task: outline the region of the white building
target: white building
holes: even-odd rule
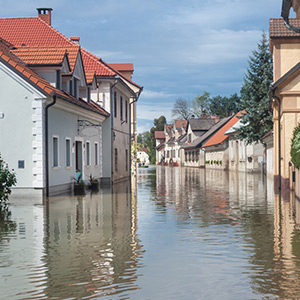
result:
[[[147,149],[145,148],[141,148],[137,150],[137,160],[138,164],[144,165],[148,165],[150,164],[149,157],[148,152],[147,154]]]
[[[1,142],[0,149],[2,157],[16,173],[18,182],[14,192],[23,196],[27,193],[31,195],[41,196],[45,193],[54,194],[71,188],[76,169],[80,170],[85,180],[91,175],[97,178],[102,178],[102,125],[109,114],[90,99],[89,91],[95,84],[95,80],[87,83],[82,63],[80,49],[77,48],[76,60],[70,63],[69,56],[62,52],[57,51],[54,55],[45,54],[44,49],[27,49],[27,47],[17,51],[10,51],[10,45],[2,40],[0,44],[0,84],[1,94],[0,101],[1,112],[4,117],[0,121],[0,137]],[[69,88],[68,93],[59,89],[64,84]],[[35,65],[35,74],[27,65],[31,65]],[[16,55],[27,61],[26,66]],[[85,99],[79,98],[79,93],[86,95]],[[50,82],[46,81],[43,77],[47,78]],[[29,56],[26,58],[26,51]]]
[[[131,142],[136,139],[136,103],[143,88],[131,80],[133,69],[133,64],[107,64],[98,57],[85,49],[79,46],[80,37],[66,37],[51,26],[51,15],[52,9],[48,8],[38,9],[38,16],[30,18],[8,18],[0,19],[0,37],[12,44],[17,51],[25,47],[34,47],[39,48],[43,47],[54,48],[64,48],[68,55],[70,66],[77,59],[73,54],[73,48],[80,48],[79,55],[83,65],[82,70],[78,69],[75,77],[70,77],[70,74],[61,69],[61,74],[62,78],[60,82],[61,86],[56,85],[55,81],[57,77],[56,73],[42,66],[43,70],[39,67],[32,65],[30,66],[51,84],[71,94],[74,94],[75,98],[80,97],[86,101],[93,100],[97,107],[99,106],[103,107],[106,113],[110,113],[110,116],[101,120],[101,126],[96,127],[101,133],[104,143],[99,139],[99,143],[103,144],[102,159],[102,181],[110,183],[130,178]],[[86,88],[84,84],[94,81],[94,83]],[[83,127],[88,127],[87,123],[81,123]],[[83,74],[83,78],[79,80],[78,76]],[[56,67],[55,71],[60,72]]]

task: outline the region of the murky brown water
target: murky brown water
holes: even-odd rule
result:
[[[129,183],[117,184],[112,190],[102,190],[95,194],[83,197],[65,196],[51,198],[47,206],[32,205],[28,203],[10,205],[11,215],[2,216],[0,223],[0,299],[230,299],[298,299],[300,295],[300,205],[295,201],[286,202],[274,195],[272,181],[263,178],[259,175],[228,173],[220,171],[207,171],[195,169],[157,167],[139,170],[137,196],[129,194]]]

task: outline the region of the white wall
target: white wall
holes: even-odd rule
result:
[[[96,178],[102,177],[102,159],[101,155],[102,139],[102,131],[100,127],[96,129],[93,136],[86,135],[84,131],[78,131],[78,119],[82,120],[83,119],[89,120],[88,117],[83,118],[74,113],[74,114],[60,110],[54,106],[49,109],[49,153],[50,175],[49,182],[50,186],[54,186],[65,185],[73,182],[73,178],[75,177],[76,168],[75,155],[76,152],[75,147],[75,141],[77,140],[82,141],[83,149],[83,179],[89,179],[90,175]],[[53,138],[54,136],[59,138],[59,167],[53,167]],[[71,167],[66,167],[66,140],[67,138],[71,140],[71,145],[72,149],[71,156]],[[90,166],[87,165],[87,160],[86,143],[90,142]],[[98,156],[98,165],[95,165],[95,143],[97,143],[99,151]],[[90,120],[93,124],[97,123],[93,120]]]
[[[36,97],[43,97],[22,79],[5,67],[0,62],[0,88],[1,92],[0,99],[0,112],[4,113],[4,118],[0,120],[0,152],[3,158],[16,173],[17,177],[17,188],[43,188],[43,176],[42,172],[43,168],[42,137],[43,118],[42,109],[42,100],[35,100]],[[18,169],[18,160],[24,161],[25,165],[25,169]]]

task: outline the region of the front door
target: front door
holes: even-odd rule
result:
[[[76,141],[76,169],[80,170],[82,174],[83,170],[83,158],[82,151],[83,153],[82,148],[82,142],[80,141]]]

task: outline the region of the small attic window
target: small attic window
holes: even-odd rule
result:
[[[23,43],[22,44],[21,46],[24,47],[27,45]]]

